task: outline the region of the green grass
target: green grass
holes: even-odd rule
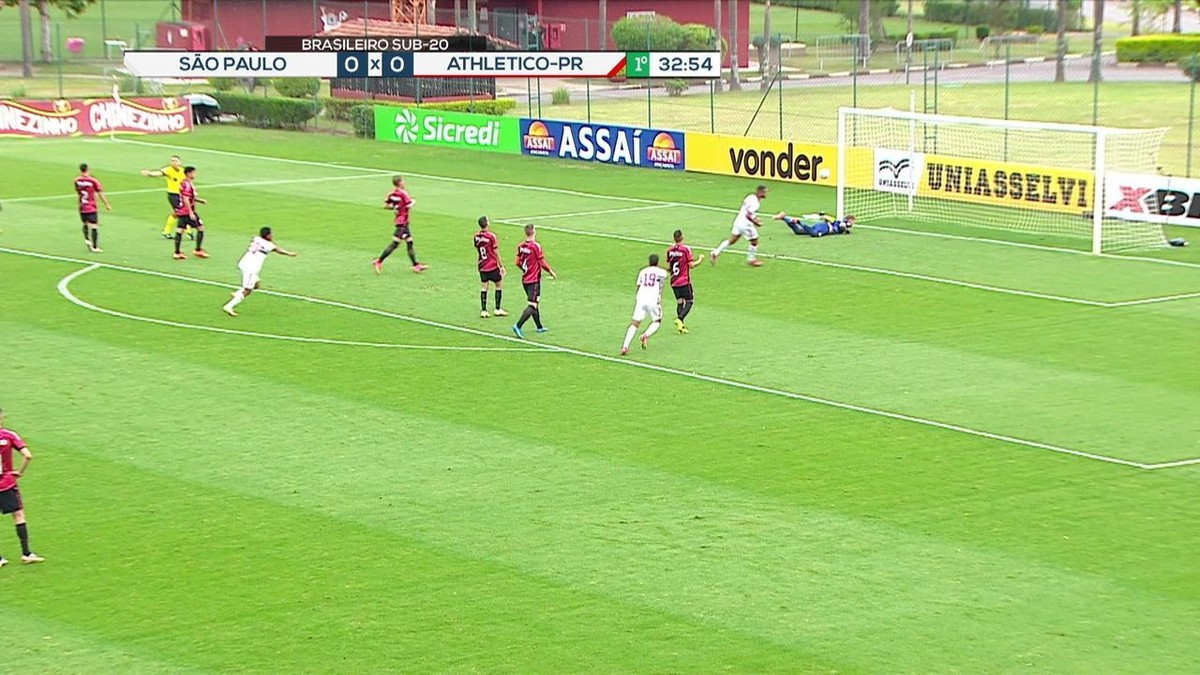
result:
[[[841,267],[778,259],[751,271],[735,251],[695,273],[699,299],[686,337],[664,328],[647,352],[616,360],[638,267],[680,225],[700,252],[727,234],[729,214],[702,208],[735,206],[748,184],[734,179],[461,153],[316,136],[205,127],[194,135],[133,142],[8,142],[0,168],[0,347],[7,376],[2,406],[38,456],[23,484],[35,547],[50,560],[38,568],[5,567],[13,589],[0,602],[24,648],[6,656],[10,669],[37,672],[1003,672],[1190,672],[1200,591],[1194,572],[1197,466],[1146,471],[783,395],[804,394],[1145,464],[1196,457],[1200,372],[1179,341],[1200,327],[1196,299],[1109,309],[967,287],[962,282],[1109,302],[1200,290],[1197,269],[869,229],[845,238],[802,240],[769,225],[761,250]],[[543,315],[552,332],[517,344],[502,319],[480,320],[470,236],[481,212],[497,221],[542,216],[540,238],[562,279],[546,283]],[[158,233],[164,215],[160,185],[135,173],[177,151],[199,168],[212,259],[174,262]],[[377,277],[367,263],[389,239],[388,214],[377,207],[393,170],[406,172],[415,197],[417,250],[432,269],[411,275],[400,252]],[[268,260],[263,285],[304,299],[256,293],[233,321],[218,310],[232,281],[246,240],[264,222],[301,257]],[[116,210],[102,215],[105,254],[84,253],[67,183],[85,159],[104,182]],[[137,321],[129,317],[315,339],[466,348],[531,348],[535,351],[431,351],[292,342]],[[828,190],[779,184],[767,205],[792,211],[830,206]],[[69,304],[55,286],[94,262],[67,290],[113,316]],[[496,224],[506,259],[520,237],[514,225]],[[652,205],[628,198],[693,205],[569,216]],[[518,312],[521,290],[509,277],[505,306]],[[13,557],[12,535],[0,535],[0,550]],[[969,238],[972,228],[939,224]],[[1190,248],[1175,259],[1200,262]]]

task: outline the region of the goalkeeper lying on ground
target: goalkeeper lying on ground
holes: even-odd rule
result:
[[[785,212],[780,212],[773,217],[782,221],[798,236],[822,237],[827,235],[850,234],[855,221],[854,216],[847,216],[842,220],[837,220],[823,212],[812,214],[804,214],[797,218],[790,217]]]

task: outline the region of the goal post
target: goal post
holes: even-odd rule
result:
[[[1165,129],[1140,130],[1078,125],[965,117],[888,109],[840,108],[837,129],[837,216],[854,215],[861,223],[905,223],[918,229],[927,226],[984,228],[1058,242],[1099,253],[1166,246],[1161,220],[1154,217],[1154,191],[1128,187],[1153,183],[1158,172],[1158,155]],[[1130,193],[1140,202],[1131,203]]]

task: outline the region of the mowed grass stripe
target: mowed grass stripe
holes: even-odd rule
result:
[[[700,622],[821,657],[852,653],[851,667],[916,669],[922,661],[906,661],[901,647],[914,637],[936,646],[922,657],[969,669],[1013,661],[1020,649],[1039,643],[1046,667],[1106,662],[1113,646],[1109,631],[1121,630],[1124,648],[1146,656],[1163,670],[1178,668],[1180,655],[1156,652],[1160,640],[1182,639],[1191,629],[1170,619],[1188,606],[1126,590],[1104,579],[977,549],[967,549],[865,519],[854,519],[666,473],[592,457],[518,436],[481,433],[470,424],[441,422],[423,415],[389,411],[388,405],[364,405],[280,384],[261,373],[249,378],[190,364],[174,365],[186,385],[147,382],[122,398],[124,405],[143,410],[172,395],[188,400],[221,400],[217,409],[193,409],[187,419],[172,423],[149,416],[127,424],[126,436],[139,440],[138,449],[117,454],[120,462],[182,480],[198,477],[238,493],[312,511],[416,540],[434,551],[500,565],[530,578],[601,594],[617,602]],[[143,372],[139,355],[78,340],[38,336],[42,350],[70,370],[86,367],[92,357]],[[117,374],[94,376],[75,404],[89,410],[124,380]],[[291,412],[291,420],[251,414],[241,428],[228,428],[229,410],[255,410],[264,399]],[[256,453],[237,463],[213,462],[212,458],[243,455],[247,431],[289,452]],[[82,420],[69,431],[49,434],[49,443],[80,445],[104,425]],[[1067,653],[1043,637],[1063,628],[1082,641],[1107,645],[1094,653],[1073,647]],[[194,453],[155,440],[172,425],[183,438],[204,430]],[[1005,634],[978,645],[978,622],[1010,626]],[[871,621],[843,612],[845,607],[871,607]],[[1080,617],[1067,624],[1046,606]],[[261,583],[252,565],[243,577]],[[879,621],[896,629],[880,636]],[[49,377],[50,389],[69,378]]]
[[[46,443],[44,476],[38,481],[43,542],[60,553],[36,575],[22,574],[22,592],[5,599],[4,606],[19,615],[56,618],[70,628],[52,634],[93,636],[89,672],[110,671],[121,664],[119,645],[131,645],[170,667],[145,667],[144,672],[271,672],[448,670],[486,661],[499,671],[638,670],[657,660],[688,671],[710,664],[778,670],[804,655],[707,624],[611,599],[591,591],[522,575],[502,564],[441,552],[401,532],[364,523],[328,507],[332,502],[352,499],[331,485],[306,487],[317,502],[304,506],[263,497],[264,490],[246,492],[213,475],[211,460],[196,474],[174,477],[157,468],[145,470],[90,443],[75,447]],[[70,662],[69,656],[39,650],[19,659],[43,673]],[[90,514],[96,502],[119,499],[128,506],[119,522],[104,514]],[[199,446],[185,449],[203,462],[209,451]],[[70,485],[71,476],[91,476],[87,485]],[[386,498],[401,507],[403,495]],[[238,452],[252,466],[253,454]]]
[[[919,344],[901,345],[839,330],[808,329],[802,343],[808,348],[806,363],[796,364],[795,352],[785,350],[760,354],[751,364],[729,364],[718,357],[726,351],[753,349],[753,337],[739,337],[731,343],[721,333],[690,342],[710,354],[706,369],[697,374],[695,356],[670,352],[643,367],[664,368],[678,376],[707,379],[726,386],[735,386],[920,423],[1054,451],[1107,460],[1124,460],[1137,467],[1147,458],[1154,461],[1172,461],[1200,455],[1200,447],[1175,444],[1171,439],[1156,447],[1154,438],[1175,439],[1178,430],[1127,414],[1130,391],[1145,390],[1136,397],[1146,400],[1170,400],[1182,419],[1191,403],[1184,392],[1167,393],[1157,386],[1115,381],[1112,376],[1077,372],[1067,369],[1042,367],[1032,376],[1030,365],[1020,360],[981,357],[952,347],[930,347]],[[847,389],[856,392],[856,402],[847,404],[840,399],[843,388],[807,384],[799,393],[792,387],[813,366],[851,372],[864,368],[868,376],[858,376]],[[739,316],[724,323],[750,328],[752,335],[782,334],[796,331],[784,320]],[[425,325],[468,335],[479,329],[460,327],[461,315],[443,312]],[[948,351],[964,367],[982,376],[980,380],[964,380],[954,371],[938,372],[934,365],[945,360]],[[1085,399],[1101,417],[1076,420],[1064,419],[1064,411]],[[606,340],[586,340],[594,351],[579,352],[558,342],[551,349],[567,349],[579,356],[605,359]],[[590,298],[589,307],[609,307],[620,313],[623,303],[618,298]],[[507,332],[505,321],[479,324],[483,337]],[[925,372],[927,387],[915,389],[911,383],[911,372]],[[1103,445],[1088,442],[1100,424],[1105,431]],[[423,319],[384,312],[382,317],[423,323]],[[410,310],[428,316],[428,308],[416,301]],[[1088,451],[1090,447],[1113,448],[1112,456]],[[1041,439],[1066,438],[1071,444],[1064,447]],[[951,423],[956,420],[969,420],[980,427],[971,428]],[[1014,401],[999,409],[993,404],[998,399]],[[859,406],[857,401],[868,401],[884,409]],[[435,302],[439,293],[425,293],[428,302]],[[1029,381],[1052,383],[1030,388]],[[1014,421],[1013,412],[1020,410],[1023,416]],[[998,432],[1012,428],[1020,435]],[[177,320],[187,318],[190,313],[180,313]],[[313,299],[301,294],[291,299]]]

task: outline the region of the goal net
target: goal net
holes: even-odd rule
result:
[[[1162,225],[1152,222],[1153,205],[1142,204],[1147,217],[1132,216],[1127,209],[1116,215],[1105,204],[1118,186],[1105,184],[1129,176],[1146,177],[1155,176],[1164,129],[1139,130],[936,115],[888,109],[841,108],[838,121],[837,215],[853,215],[862,223],[911,221],[918,227],[983,227],[1082,248],[1101,253],[1166,246]]]

